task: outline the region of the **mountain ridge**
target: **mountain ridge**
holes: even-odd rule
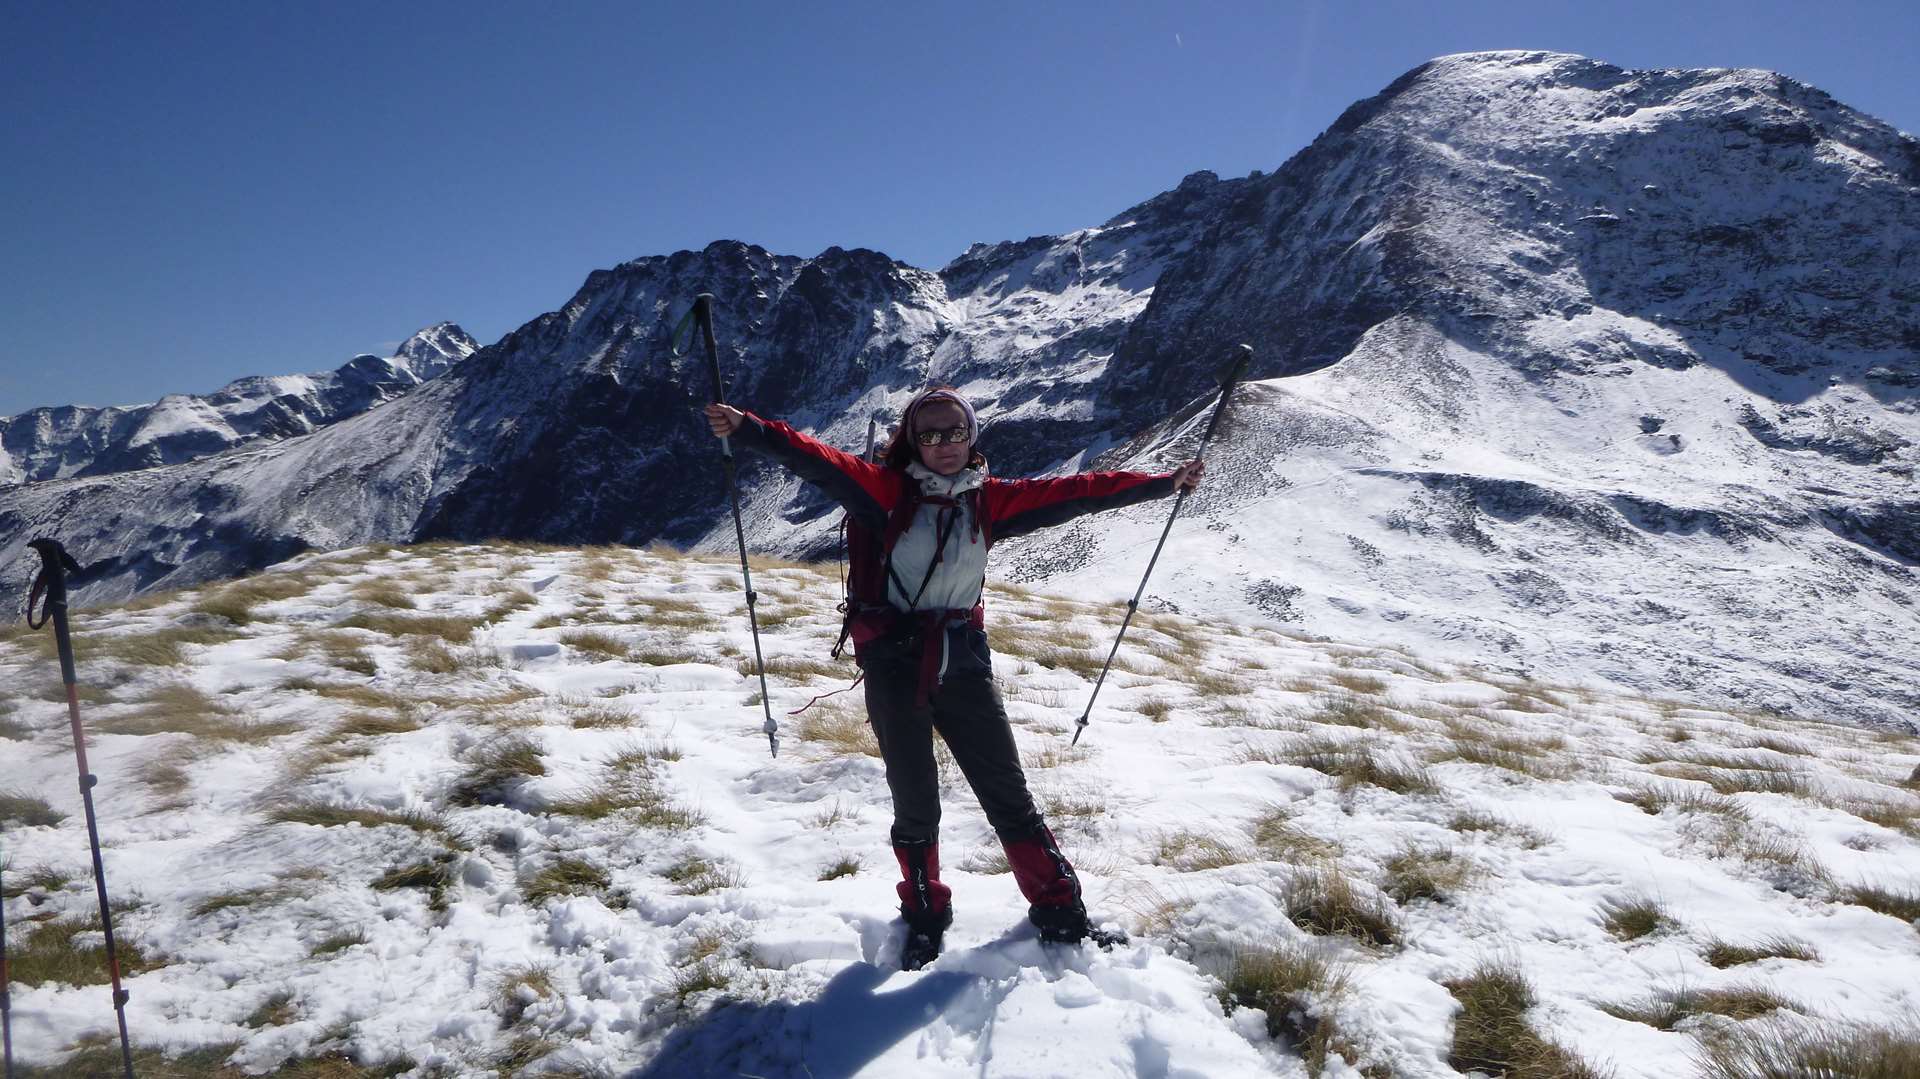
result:
[[[671,357],[667,337],[692,294],[714,292],[729,399],[851,449],[927,381],[957,384],[981,410],[984,449],[1002,474],[1169,467],[1192,447],[1218,364],[1232,344],[1252,343],[1258,359],[1214,445],[1210,475],[1169,547],[1169,563],[1205,568],[1155,583],[1154,601],[1354,638],[1414,644],[1562,678],[1597,677],[1642,691],[1701,693],[1858,722],[1912,724],[1920,673],[1898,642],[1914,636],[1920,505],[1913,496],[1920,291],[1899,268],[1920,257],[1915,141],[1790,79],[1739,69],[1637,72],[1566,54],[1509,52],[1436,58],[1352,108],[1278,171],[1225,180],[1204,171],[1090,229],[972,247],[937,272],[837,246],[805,260],[730,240],[595,271],[563,306],[528,322],[443,377],[368,415],[271,447],[161,469],[137,482],[68,481],[0,494],[0,556],[37,531],[59,531],[105,567],[81,595],[95,601],[256,567],[267,554],[380,540],[512,537],[567,543],[672,543],[705,551],[734,542],[717,473],[689,481],[714,449],[695,413],[711,389],[704,356]],[[1000,565],[1103,595],[1129,574],[1163,507],[1141,507],[1006,545]],[[834,549],[834,508],[787,474],[751,458],[743,462],[744,518],[760,550],[818,556]]]
[[[385,359],[365,353],[330,371],[303,375],[258,375],[239,378],[208,394],[168,394],[150,404],[126,406],[45,406],[0,419],[0,486],[103,474],[184,462],[259,439],[281,439],[309,432],[382,403],[450,369],[479,346],[456,323],[441,322],[418,330]]]

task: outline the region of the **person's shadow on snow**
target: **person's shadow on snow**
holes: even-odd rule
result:
[[[931,1022],[980,978],[968,973],[932,971],[921,976],[908,987],[877,995],[872,990],[891,975],[870,963],[855,963],[833,977],[818,997],[804,1002],[728,1003],[720,1005],[689,1026],[675,1029],[647,1066],[625,1074],[624,1079],[683,1079],[694,1076],[747,1074],[769,1079],[843,1079],[856,1073],[907,1036]]]

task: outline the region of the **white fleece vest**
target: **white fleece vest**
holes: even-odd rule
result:
[[[970,609],[981,597],[987,558],[986,544],[975,523],[973,499],[965,496],[980,487],[986,478],[984,469],[966,468],[952,476],[941,476],[916,461],[906,467],[909,477],[919,482],[922,494],[955,499],[960,504],[952,508],[924,502],[917,507],[914,519],[895,544],[892,557],[893,573],[888,582],[888,602],[898,610]],[[941,513],[954,517],[946,539],[945,554],[928,580],[928,569],[935,557]],[[917,605],[910,602],[924,579],[928,583]]]

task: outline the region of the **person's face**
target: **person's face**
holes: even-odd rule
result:
[[[922,465],[941,475],[954,475],[963,469],[971,457],[972,441],[952,442],[944,440],[932,446],[920,444],[916,436],[915,445]],[[946,433],[956,428],[964,429],[966,425],[965,413],[958,406],[948,401],[937,401],[916,410],[913,416],[913,435],[931,431]]]

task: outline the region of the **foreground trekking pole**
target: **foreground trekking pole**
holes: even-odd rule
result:
[[[1079,737],[1089,724],[1093,705],[1133,617],[1152,571],[1188,492],[1186,487],[1177,492],[1175,503],[1137,590],[1127,605],[1127,611],[1120,630],[1098,677],[1083,714],[1078,718],[1071,744],[1076,745]],[[1251,346],[1240,344],[1236,349],[1220,380],[1220,395],[1195,455],[1195,459],[1202,459],[1237,382],[1244,376],[1253,354]]]
[[[80,567],[56,540],[41,538],[28,544],[42,559],[42,568],[32,584],[27,611],[28,626],[37,630],[52,622],[54,630],[80,777],[79,784],[90,843],[96,891],[105,940],[105,950],[127,1079],[134,1077],[125,1010],[131,994],[122,988],[92,792],[98,780],[88,769],[85,741],[79,710],[76,673],[67,613],[67,572],[79,573]],[[36,620],[36,606],[41,613]]]
[[[0,1041],[4,1041],[4,1072],[6,1079],[13,1079],[14,1073],[12,1051],[10,1013],[10,977],[6,947],[4,902],[0,900]],[[3,878],[5,862],[0,859],[0,878]],[[0,885],[0,895],[4,895],[4,887]]]
[[[764,717],[763,732],[768,736],[771,755],[777,758],[779,742],[777,724],[771,714],[770,701],[757,625],[757,595],[752,585],[740,508],[736,463],[728,437],[721,437],[720,442],[740,557],[750,628],[752,635]],[[717,347],[712,321],[712,293],[700,293],[695,299],[692,307],[674,331],[672,349],[674,356],[683,355],[684,335],[690,326],[697,325],[703,338],[712,380],[714,403],[725,404],[725,389],[717,355]]]

